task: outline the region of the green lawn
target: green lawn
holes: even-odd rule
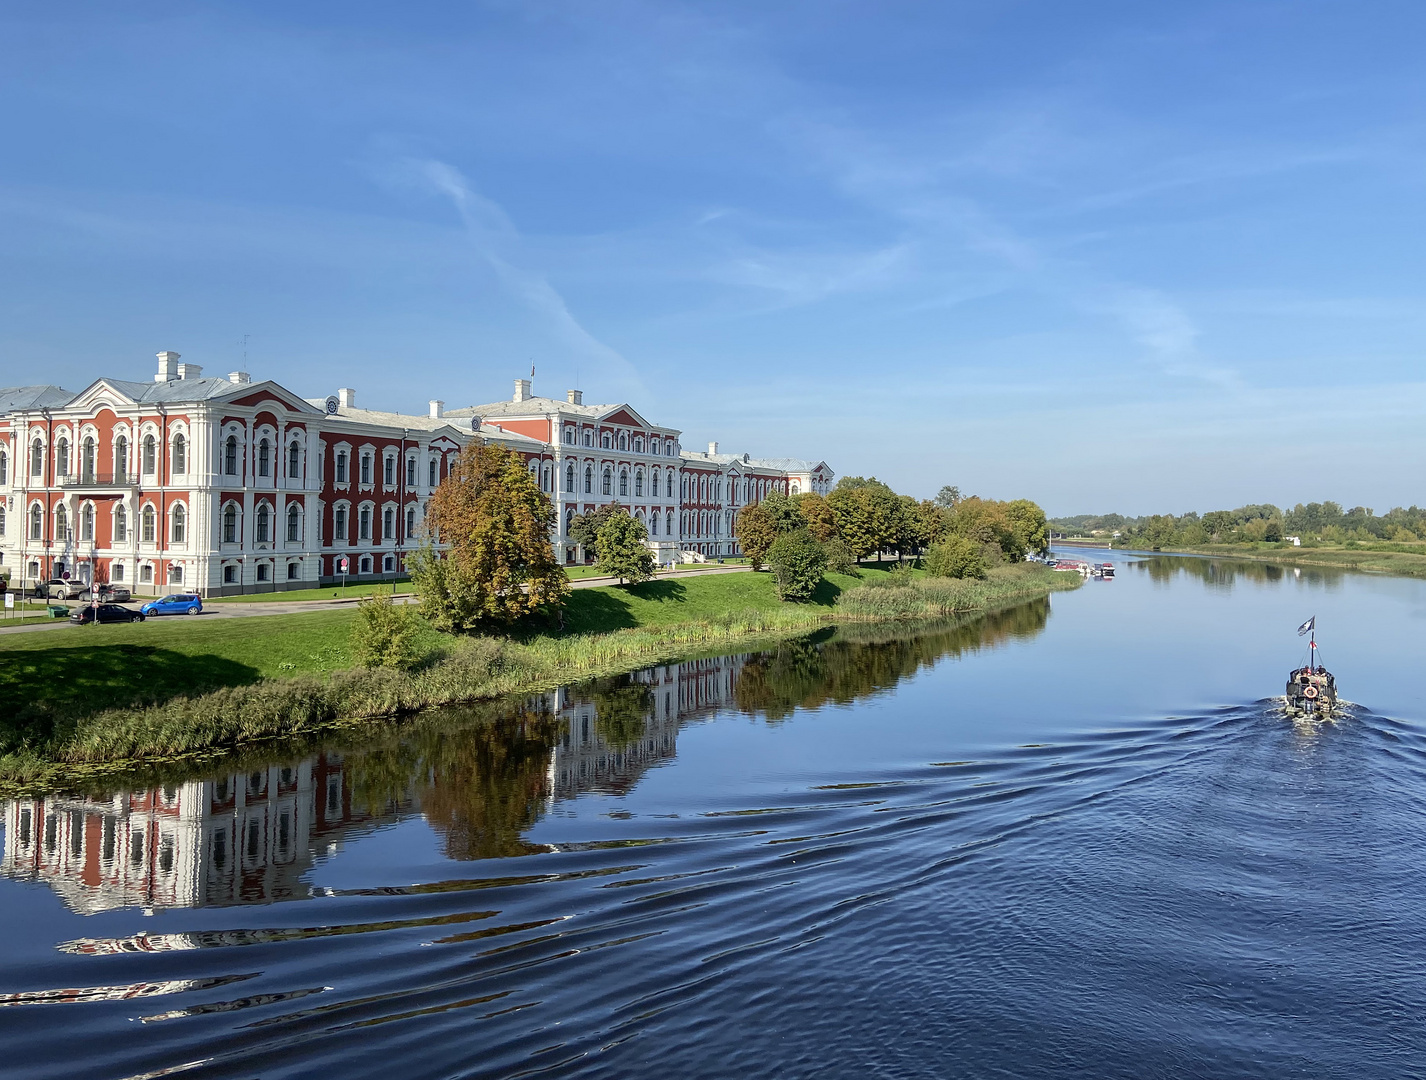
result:
[[[125,625],[69,626],[48,631],[0,636],[0,717],[16,714],[28,703],[45,702],[62,706],[89,702],[100,708],[152,702],[306,672],[329,672],[354,666],[349,637],[357,606],[343,606],[324,611],[239,619],[172,617]],[[565,635],[715,619],[730,613],[773,610],[780,607],[770,573],[748,573],[654,580],[630,587],[607,586],[573,591],[565,615]],[[857,584],[857,579],[833,574],[822,585],[813,604],[829,608],[841,590]],[[439,648],[445,636],[428,630],[428,646]],[[862,581],[886,572],[869,565]]]
[[[395,582],[385,581],[348,584],[344,590],[341,586],[334,586],[312,589],[255,593],[208,598],[203,601],[205,605],[209,604],[327,600],[340,598],[357,599],[376,593],[407,593],[411,592],[409,580]]]

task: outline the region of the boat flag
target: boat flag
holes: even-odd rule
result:
[[[1315,615],[1301,625],[1298,629],[1298,636],[1303,636],[1315,629]]]

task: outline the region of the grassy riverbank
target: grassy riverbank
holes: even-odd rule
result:
[[[411,672],[355,669],[348,641],[355,610],[204,623],[195,620],[58,630],[0,640],[0,789],[60,785],[102,769],[208,753],[277,738],[314,734],[341,721],[394,717],[434,706],[546,690],[573,680],[622,672],[705,650],[791,635],[831,622],[867,622],[939,617],[957,612],[999,609],[1079,584],[1079,578],[1028,566],[998,569],[985,582],[948,582],[911,576],[893,581],[887,573],[867,568],[864,579],[832,576],[809,605],[778,602],[768,574],[725,575],[576,592],[571,598],[564,631],[531,632],[520,638],[458,638],[426,630],[422,639],[423,663]]]
[[[1195,547],[1165,547],[1164,552],[1238,558],[1302,566],[1316,566],[1426,578],[1426,544],[1383,543],[1302,547],[1274,543],[1224,544]]]

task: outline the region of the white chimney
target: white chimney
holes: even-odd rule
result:
[[[710,441],[708,445],[708,455],[716,455],[718,452],[718,447],[719,445],[717,441]]]
[[[444,401],[435,399],[429,400],[429,414],[431,418],[442,418],[444,410]]]
[[[338,392],[338,397],[340,405],[343,409],[349,409],[354,408],[355,396],[355,390],[352,388],[340,388]]]
[[[517,379],[515,382],[515,388],[513,398],[513,402],[522,402],[532,398],[532,380],[526,379]]]
[[[160,382],[170,381],[178,378],[178,362],[181,355],[176,352],[164,351],[156,354],[159,362],[155,381]]]
[[[190,363],[179,363],[177,366],[177,375],[179,379],[184,380],[200,378],[202,373],[202,366]]]
[[[228,373],[227,378],[231,383],[239,385],[248,385],[251,381],[251,375],[244,371],[235,371]]]
[[[582,391],[570,389],[567,393],[567,399],[569,403],[576,405],[582,405]]]

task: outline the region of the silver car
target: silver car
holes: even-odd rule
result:
[[[89,586],[86,582],[72,579],[68,580],[57,578],[40,583],[36,588],[36,595],[48,599],[77,599],[89,590]]]

